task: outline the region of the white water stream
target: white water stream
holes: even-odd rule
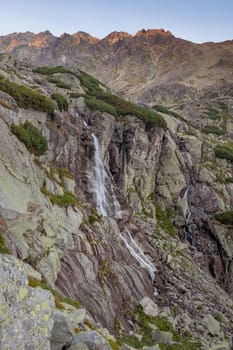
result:
[[[185,236],[185,241],[190,243],[191,247],[196,249],[196,241],[195,236],[192,230],[191,225],[191,212],[189,208],[188,201],[188,196],[190,188],[190,186],[188,186],[184,194],[183,199],[187,201],[187,211],[185,217],[185,226],[184,230]]]
[[[137,260],[141,267],[147,270],[150,276],[152,283],[153,285],[154,283],[156,268],[154,265],[144,253],[140,247],[133,238],[129,231],[127,230],[120,234],[121,238],[132,256]],[[158,292],[154,286],[154,296],[157,296]]]
[[[94,160],[94,177],[92,185],[93,185],[94,191],[94,198],[97,205],[103,216],[108,216],[108,209],[107,192],[105,184],[105,180],[107,177],[107,175],[105,171],[103,163],[100,156],[100,148],[98,139],[93,133],[92,135],[95,149]]]
[[[94,197],[96,204],[98,208],[101,212],[103,216],[109,216],[114,209],[114,214],[117,214],[121,209],[120,205],[114,192],[114,190],[111,186],[111,195],[110,197],[106,185],[107,174],[104,168],[103,161],[102,163],[100,148],[98,139],[93,133],[92,136],[95,150],[94,159],[94,177],[92,181],[92,185],[94,190]],[[153,285],[154,283],[156,268],[154,265],[144,253],[140,246],[138,244],[133,238],[131,234],[128,230],[126,230],[122,232],[121,231],[120,236],[126,247],[129,251],[131,255],[135,258],[142,268],[146,269],[150,276]],[[111,197],[112,201],[113,209],[111,210],[111,206],[107,199]],[[156,289],[154,286],[154,297],[158,294]]]

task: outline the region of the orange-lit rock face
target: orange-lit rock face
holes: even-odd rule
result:
[[[32,41],[28,44],[30,48],[31,47],[40,48],[44,47],[48,47],[51,40],[56,38],[48,31],[44,32],[43,32],[36,35]]]
[[[131,38],[132,36],[126,32],[120,32],[114,31],[116,32],[113,32],[106,37],[106,38],[108,42],[108,43],[113,44],[114,44],[121,40],[125,38]]]
[[[81,41],[85,41],[91,44],[94,44],[98,42],[99,40],[99,39],[88,34],[84,32],[76,32],[78,33],[74,33],[72,36],[75,40],[75,42],[77,45],[80,44]]]
[[[150,37],[158,35],[163,36],[172,36],[172,33],[170,31],[166,31],[163,29],[149,29],[147,30],[143,29],[139,31],[138,31],[135,36],[141,36]]]

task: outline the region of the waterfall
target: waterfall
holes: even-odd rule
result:
[[[96,204],[98,208],[101,212],[103,216],[111,215],[112,211],[115,214],[121,210],[121,208],[116,196],[112,184],[110,187],[110,195],[106,186],[107,173],[106,173],[100,154],[100,148],[98,139],[93,133],[92,135],[95,150],[94,159],[94,177],[92,180],[92,184],[94,191],[94,197]],[[128,230],[126,230],[119,234],[126,247],[129,251],[132,256],[137,260],[141,267],[147,270],[150,276],[153,285],[155,276],[156,268],[149,259],[144,253],[140,247],[133,238]],[[154,296],[158,295],[156,288],[154,288]],[[108,198],[111,198],[111,203],[109,203]]]
[[[105,184],[105,181],[107,177],[107,175],[105,171],[103,163],[100,156],[100,148],[98,139],[93,133],[92,136],[94,143],[95,150],[94,159],[94,177],[92,185],[93,185],[94,191],[94,198],[97,206],[101,212],[103,216],[108,216],[108,207],[107,192]]]
[[[140,247],[133,238],[129,231],[127,230],[120,234],[121,238],[127,248],[132,256],[137,260],[141,267],[147,270],[150,276],[153,285],[154,283],[156,268],[149,259],[144,253]],[[157,289],[154,286],[154,296],[158,295]]]

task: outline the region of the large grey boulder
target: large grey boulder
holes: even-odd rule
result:
[[[111,348],[108,342],[99,334],[95,331],[89,331],[85,332],[80,332],[74,339],[71,345],[73,346],[80,343],[84,343],[88,348],[90,350],[111,350]]]
[[[0,321],[1,325],[0,334],[0,346],[1,350],[17,349],[20,350],[50,350],[50,340],[53,323],[52,315],[54,310],[54,301],[51,293],[38,287],[34,288],[29,287],[27,275],[28,267],[13,256],[5,255],[0,255]]]
[[[72,332],[64,315],[56,313],[54,317],[54,325],[52,330],[51,341],[51,350],[60,350],[62,349],[64,345],[66,345],[70,343],[72,339]]]

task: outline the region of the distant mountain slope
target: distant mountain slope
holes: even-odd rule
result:
[[[175,37],[168,31],[154,29],[152,30],[142,30],[133,36],[124,32],[113,32],[103,39],[99,40],[84,32],[78,32],[72,35],[64,34],[60,37],[56,37],[47,31],[37,34],[29,32],[23,33],[15,33],[0,37],[0,52],[8,52],[19,60],[28,62],[34,65],[44,65],[48,66],[63,65],[81,68],[92,74],[106,83],[113,89],[135,100],[152,103],[158,100],[165,100],[189,97],[198,90],[215,87],[219,89],[233,82],[233,40],[226,41],[221,43],[209,43],[197,44]]]

